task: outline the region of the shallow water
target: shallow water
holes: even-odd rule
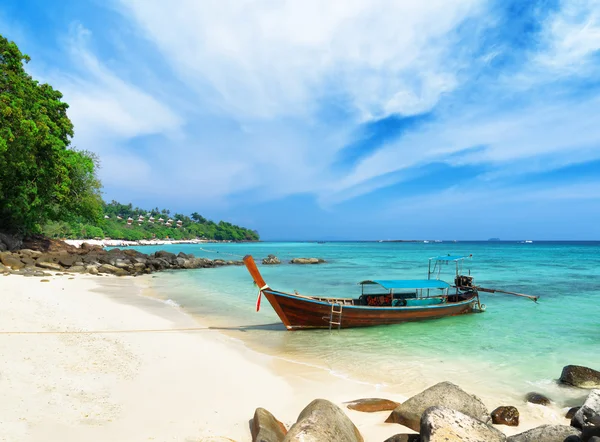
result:
[[[332,296],[356,296],[361,289],[356,283],[364,279],[395,279],[426,278],[428,257],[448,254],[473,255],[469,265],[478,285],[541,296],[539,303],[507,295],[481,293],[481,299],[487,306],[486,313],[404,324],[330,332],[326,330],[287,332],[264,297],[259,314],[254,312],[257,290],[244,266],[162,273],[154,279],[156,293],[162,298],[174,301],[213,326],[220,327],[258,350],[325,368],[339,375],[376,384],[385,384],[411,394],[442,380],[450,380],[485,398],[508,401],[522,400],[525,393],[533,390],[547,394],[561,407],[580,401],[585,391],[561,387],[555,383],[564,365],[578,364],[600,369],[600,243],[543,243],[523,244],[515,242],[371,243],[351,243],[331,242],[326,244],[308,243],[269,243],[182,245],[138,248],[146,254],[161,249],[212,258],[239,259],[245,254],[252,254],[258,261],[272,252],[285,262],[294,257],[319,257],[328,260],[328,264],[259,266],[269,286],[285,291],[297,290],[302,294]],[[453,263],[443,270],[447,281],[452,282],[455,267]]]

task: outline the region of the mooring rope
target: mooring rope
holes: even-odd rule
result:
[[[102,330],[80,331],[0,331],[0,335],[50,335],[73,334],[105,334],[128,333],[149,333],[172,332],[193,331],[212,330],[212,327],[190,327],[188,328],[164,329],[136,329],[114,330]]]

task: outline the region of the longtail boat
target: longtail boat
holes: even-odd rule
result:
[[[361,294],[356,298],[350,298],[307,296],[296,293],[287,293],[272,289],[265,282],[252,256],[246,255],[243,260],[255,283],[259,288],[257,303],[257,312],[260,307],[261,295],[265,296],[285,326],[289,330],[325,328],[326,329],[374,326],[432,319],[484,311],[486,307],[480,303],[478,289],[473,283],[473,276],[462,274],[464,256],[443,256],[429,259],[428,280],[367,280],[360,282]],[[452,262],[456,263],[456,275],[453,285],[439,279],[441,266]]]

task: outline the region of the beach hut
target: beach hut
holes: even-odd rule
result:
[[[166,224],[165,222],[165,226],[169,227],[173,224],[171,222],[167,222]]]
[[[132,224],[133,220],[130,216],[127,220],[127,224],[130,225]]]
[[[104,218],[105,219],[110,219],[110,216],[109,215],[105,215]]]
[[[164,223],[164,219],[162,217],[158,219],[157,222],[160,223]]]
[[[176,224],[177,224],[178,227],[181,227],[182,226],[182,222],[181,220],[177,220]]]
[[[118,215],[117,218],[117,220],[122,220],[123,219],[122,216]]]
[[[150,216],[151,217],[147,220],[151,223],[154,223],[155,219],[154,217]]]

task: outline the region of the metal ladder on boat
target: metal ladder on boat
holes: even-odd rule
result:
[[[339,303],[332,303],[331,306],[330,318],[329,323],[329,330],[331,331],[334,325],[337,326],[338,331],[341,327],[343,305]],[[336,310],[336,307],[340,308]]]

